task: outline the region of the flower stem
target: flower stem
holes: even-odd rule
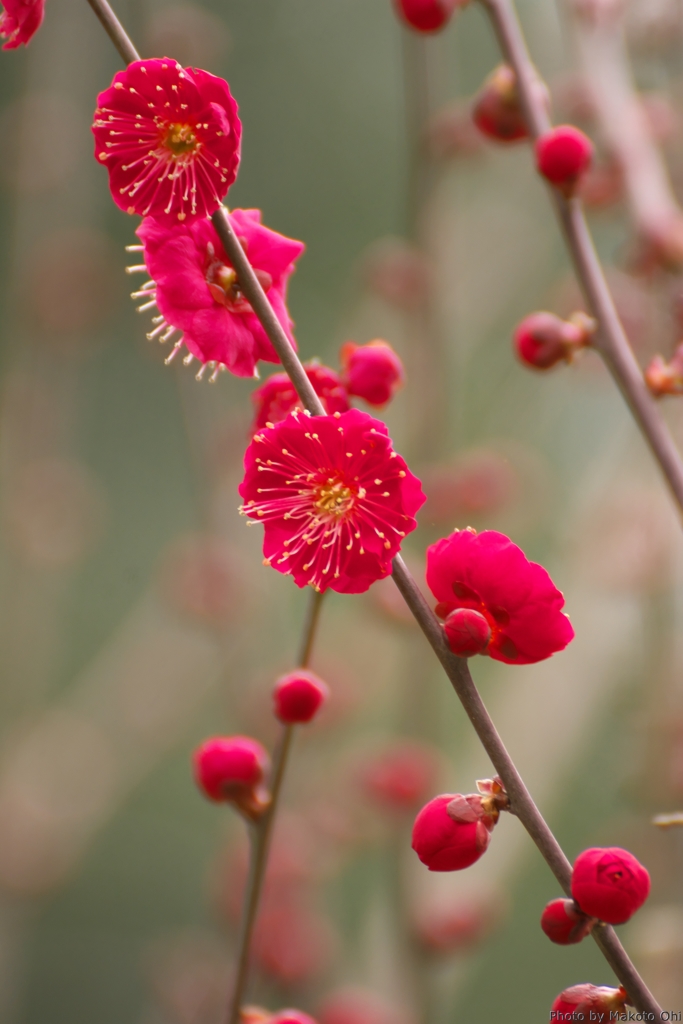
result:
[[[599,323],[594,345],[601,354],[623,395],[667,482],[679,509],[683,513],[683,461],[664,420],[644,381],[642,373],[621,323],[590,234],[579,197],[565,198],[557,189],[553,189],[554,203],[576,274],[590,311]],[[530,59],[520,25],[511,0],[481,0],[489,13],[502,53],[515,72],[520,100],[531,135],[534,139],[548,131],[551,124],[539,85],[539,76]]]
[[[258,821],[249,824],[250,856],[249,871],[239,933],[236,972],[226,1019],[227,1024],[238,1024],[248,980],[253,934],[267,866],[269,849],[283,781],[294,733],[294,725],[283,725],[274,757],[270,781],[270,803]],[[315,636],[324,594],[311,590],[299,649],[298,666],[304,669],[308,666]]]
[[[466,661],[453,655],[448,648],[440,625],[401,558],[393,559],[393,578],[406,603],[439,659],[479,738],[504,784],[511,802],[511,808],[536,844],[565,892],[570,893],[571,865],[533,800],[503,743],[471,677]],[[223,245],[237,272],[243,291],[272,343],[304,406],[314,415],[324,414],[324,409],[310,382],[296,353],[274,312],[229,222],[225,208],[221,206],[212,219]],[[237,1024],[247,977],[251,938],[267,860],[268,844],[291,740],[292,726],[284,729],[274,762],[272,780],[272,803],[252,832],[252,858],[240,938],[238,970],[228,1017],[229,1024]],[[537,134],[544,129],[546,115],[535,108],[528,84],[537,76],[529,61],[514,13],[505,0],[483,0],[494,14],[494,20],[501,42],[511,40],[513,45],[508,57],[517,71],[525,111]],[[655,1013],[655,1019],[661,1019],[661,1009],[638,973],[611,927],[606,925],[593,929],[592,935],[629,996],[629,1001],[640,1012]],[[603,334],[616,323],[630,358],[634,360],[620,324],[584,223],[584,236],[601,280],[612,315],[602,326]],[[117,29],[126,36],[113,14],[113,25],[100,15],[100,10],[109,9],[103,0],[88,0],[118,49]],[[661,429],[681,470],[680,503],[683,509],[683,466],[662,421]],[[314,632],[318,619],[319,605],[307,615],[305,631]],[[652,440],[648,438],[673,490],[672,482]],[[305,638],[301,648],[305,655],[310,654],[310,642]],[[312,592],[311,604],[320,601],[322,595]],[[652,414],[659,422],[659,413],[653,405]],[[129,40],[130,52],[137,53]]]

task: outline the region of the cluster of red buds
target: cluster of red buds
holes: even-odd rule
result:
[[[485,81],[472,106],[472,119],[479,130],[488,137],[498,142],[509,144],[529,137],[529,130],[521,104],[514,70],[506,63],[497,67]],[[593,157],[593,146],[591,140],[581,130],[569,124],[553,127],[538,138],[535,143],[535,158],[538,172],[568,197],[574,194],[585,173],[590,167]],[[545,85],[538,80],[534,85],[544,106],[549,107],[549,98]]]
[[[341,368],[339,373],[315,360],[304,364],[304,370],[328,414],[343,413],[349,410],[351,397],[360,398],[373,407],[384,407],[404,384],[405,376],[402,361],[389,343],[382,339],[375,339],[363,345],[350,341],[343,344],[339,352]],[[254,430],[282,421],[291,412],[302,407],[299,397],[287,373],[275,373],[251,394],[256,411]]]
[[[630,852],[620,848],[590,848],[577,856],[572,873],[571,889],[573,899],[555,899],[546,905],[541,918],[541,926],[546,935],[556,944],[565,945],[577,943],[590,933],[594,925],[599,921],[615,925],[625,923],[640,908],[647,898],[650,888],[650,874]]]
[[[415,820],[412,836],[412,847],[422,862],[432,871],[446,872],[464,869],[477,861],[487,849],[492,831],[499,818],[501,810],[509,810],[509,801],[501,780],[497,777],[492,780],[477,780],[477,787],[479,792],[475,794],[443,794],[432,799],[421,810]]]
[[[525,317],[516,328],[513,337],[514,349],[518,358],[525,366],[538,370],[548,370],[563,361],[570,363],[579,351],[590,346],[597,325],[595,320],[579,310],[571,315],[568,320],[564,320],[552,313],[544,311],[537,311]]]
[[[660,355],[656,355],[645,370],[645,380],[649,389],[654,396],[659,398],[665,395],[678,395],[683,394],[683,341],[676,348],[671,358],[668,362]]]
[[[211,801],[232,803],[243,816],[252,821],[258,820],[270,805],[271,798],[266,783],[270,762],[269,755],[261,743],[251,737],[238,735],[226,737],[212,737],[197,747],[193,757],[194,776],[198,786]],[[275,716],[285,725],[303,724],[311,721],[329,695],[329,689],[323,681],[307,670],[296,670],[282,677],[276,682],[273,694]]]

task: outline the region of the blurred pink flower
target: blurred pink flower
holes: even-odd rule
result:
[[[43,21],[45,0],[3,0],[3,10],[0,14],[0,38],[5,39],[2,49],[7,50],[16,48],[29,42]]]
[[[403,459],[393,451],[385,424],[356,409],[340,414],[312,417],[295,411],[285,420],[256,434],[245,455],[245,476],[239,490],[245,502],[240,511],[250,519],[263,522],[265,529],[263,550],[266,562],[281,573],[291,574],[299,587],[310,585],[321,591],[328,588],[345,593],[361,593],[391,572],[391,562],[406,534],[416,528],[415,514],[425,500],[419,481],[408,469]]]
[[[157,304],[161,317],[157,327],[148,337],[163,335],[164,341],[179,329],[185,333],[175,346],[174,353],[184,343],[191,354],[203,363],[215,363],[240,376],[254,376],[258,359],[280,362],[257,317],[241,292],[237,278],[210,220],[206,217],[187,225],[169,226],[154,218],[146,218],[136,232],[143,242],[144,266],[152,280],[136,295]],[[286,304],[287,285],[296,260],[304,250],[304,244],[272,231],[260,223],[261,211],[237,209],[230,214],[230,220],[291,343],[296,347]]]
[[[438,752],[425,744],[412,740],[397,740],[391,746],[376,754],[363,765],[361,776],[364,787],[369,796],[383,806],[397,810],[409,810],[416,804],[424,800],[435,783],[439,765]]]
[[[150,215],[173,223],[210,214],[217,209],[236,177],[240,154],[241,125],[236,104],[225,81],[200,69],[185,69],[172,58],[134,61],[115,75],[111,87],[99,94],[92,131],[95,137],[95,156],[109,171],[112,198],[121,209],[131,214]]]

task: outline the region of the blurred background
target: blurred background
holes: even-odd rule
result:
[[[0,58],[1,132],[0,637],[0,1021],[4,1024],[214,1024],[224,1016],[246,859],[245,827],[228,808],[208,804],[194,788],[189,765],[193,747],[210,733],[248,732],[273,745],[270,688],[295,657],[307,595],[261,563],[260,538],[237,514],[241,460],[250,433],[252,382],[223,376],[212,386],[144,338],[150,321],[135,313],[125,269],[136,223],[113,207],[104,170],[93,161],[90,126],[97,96],[120,66],[117,55],[84,0],[48,0],[44,25],[29,47]],[[568,650],[537,666],[507,667],[480,657],[471,665],[504,739],[571,859],[587,845],[627,845],[652,871],[653,894],[623,936],[665,1009],[683,1009],[683,832],[654,830],[650,817],[683,804],[683,551],[672,503],[612,381],[593,353],[553,373],[533,374],[514,361],[510,338],[517,320],[536,308],[569,315],[582,304],[527,144],[497,146],[479,135],[470,118],[471,98],[500,59],[485,14],[472,4],[435,39],[407,35],[386,0],[204,0],[120,0],[116,9],[144,56],[170,56],[228,78],[244,123],[243,163],[229,205],[261,208],[268,226],[307,243],[289,292],[301,355],[337,366],[340,343],[386,337],[406,361],[408,384],[385,414],[396,445],[422,479],[429,499],[403,552],[417,575],[423,573],[425,546],[456,527],[500,528],[548,569],[565,594],[578,637]],[[312,665],[333,687],[328,709],[297,739],[257,935],[251,1001],[271,1007],[298,1005],[326,1024],[429,1024],[544,1020],[555,994],[570,984],[614,982],[594,943],[555,948],[537,922],[558,887],[518,823],[502,819],[485,858],[461,875],[431,876],[408,848],[411,823],[420,804],[438,792],[470,792],[491,770],[434,660],[387,580],[362,597],[327,596]],[[583,188],[591,221],[629,335],[643,366],[656,351],[669,357],[682,332],[683,14],[681,0],[521,0],[520,11],[533,57],[551,86],[555,120],[576,122],[594,138],[599,158]],[[666,399],[665,414],[683,444],[682,399]]]

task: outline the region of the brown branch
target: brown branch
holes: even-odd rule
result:
[[[394,558],[393,578],[405,601],[442,665],[462,705],[493,765],[503,782],[511,803],[511,811],[520,821],[542,854],[566,895],[571,896],[571,865],[526,787],[491,718],[472,679],[467,661],[455,656],[448,648],[442,628],[407,569],[401,557]],[[661,1009],[643,981],[611,926],[601,925],[591,933],[617,977],[628,993],[630,1002],[640,1011],[656,1013],[658,1020]]]
[[[107,0],[87,0],[106,31],[123,60],[127,64],[141,59],[140,55],[110,6]]]
[[[228,1010],[227,1024],[238,1024],[248,980],[253,935],[267,866],[269,849],[283,781],[294,733],[294,725],[284,724],[273,762],[270,783],[270,802],[266,810],[256,822],[250,824],[250,865],[238,942],[237,968]],[[301,640],[297,664],[301,668],[306,668],[309,663],[324,594],[311,590]]]
[[[564,891],[570,893],[571,865],[534,802],[502,741],[473,681],[466,661],[453,655],[447,647],[442,628],[401,558],[393,559],[393,579],[439,660],[493,765],[503,781],[511,801],[511,808],[539,849]],[[299,359],[277,318],[229,222],[225,208],[221,207],[211,218],[223,245],[237,272],[243,292],[257,315],[305,407],[314,416],[325,412],[307,377]],[[267,857],[267,845],[291,737],[291,727],[285,727],[274,763],[272,783],[273,802],[256,827],[266,833],[265,822],[269,822],[267,836],[253,841],[250,879],[241,935],[238,973],[230,1009],[228,1024],[237,1024],[247,974],[249,949]],[[637,1010],[661,1015],[661,1010],[610,926],[600,926],[591,932]],[[526,52],[514,15],[508,7],[503,26],[511,19],[518,36],[517,56]],[[314,608],[307,618],[307,625],[314,630],[318,615]],[[502,7],[500,0],[487,0],[490,9]],[[87,0],[96,10],[103,0]],[[530,124],[536,112],[529,105],[528,112]],[[310,645],[305,640],[301,651],[310,652]],[[104,20],[105,27],[116,43],[115,38]],[[524,101],[528,104],[528,93],[523,93]],[[530,73],[535,74],[526,57]],[[683,485],[680,500],[683,506]]]
[[[679,509],[683,513],[683,461],[656,403],[648,390],[621,323],[598,257],[578,198],[567,199],[553,188],[554,203],[576,274],[590,311],[599,324],[594,344],[603,357],[665,477]],[[481,0],[489,13],[504,57],[515,71],[520,99],[532,138],[542,135],[552,126],[538,87],[539,76],[531,62],[515,11],[509,0]]]

